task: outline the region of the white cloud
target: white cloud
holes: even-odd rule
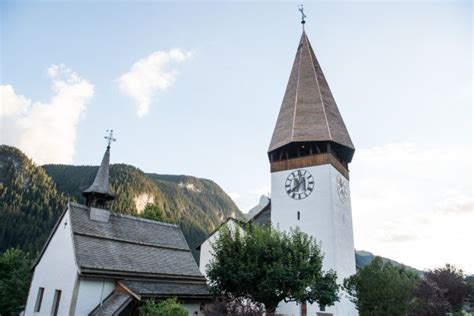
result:
[[[187,60],[192,56],[192,52],[185,52],[179,49],[173,49],[168,51],[157,51],[142,59],[134,63],[129,71],[118,78],[118,83],[121,91],[133,99],[137,108],[137,116],[142,117],[148,113],[151,105],[152,98],[156,92],[162,92],[167,90],[174,82],[178,73],[176,69],[172,67],[172,65],[181,63]]]
[[[80,77],[64,65],[51,65],[47,72],[52,81],[51,89],[54,94],[48,102],[34,101],[16,93],[11,85],[0,85],[0,98],[1,102],[0,111],[1,124],[0,129],[0,142],[6,144],[18,147],[39,164],[48,163],[72,163],[75,150],[76,128],[94,93],[94,87],[86,80]]]
[[[474,218],[472,195],[472,155],[469,147],[443,145],[436,148],[424,148],[411,143],[397,143],[384,146],[357,150],[351,169],[351,190],[356,248],[368,250],[419,268],[433,268],[448,262],[453,263],[474,274],[474,253],[466,249],[466,242],[472,238],[472,225]]]

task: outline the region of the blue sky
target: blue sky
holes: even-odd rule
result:
[[[112,161],[132,164],[147,172],[194,175],[214,180],[230,194],[244,212],[256,203],[260,194],[268,193],[270,176],[266,153],[301,32],[296,2],[165,3],[155,2],[5,2],[0,3],[1,27],[2,142],[20,147],[39,163],[98,164],[105,146],[104,130],[114,128],[118,142],[113,145]],[[370,250],[421,268],[432,268],[448,261],[474,273],[474,256],[452,244],[470,238],[466,232],[474,219],[472,203],[472,8],[471,2],[356,2],[305,2],[306,30],[357,149],[351,169],[352,195],[356,248]],[[140,114],[139,105],[145,103],[148,110]]]

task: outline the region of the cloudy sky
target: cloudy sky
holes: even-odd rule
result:
[[[266,153],[301,32],[297,3],[214,3],[50,2],[4,2],[0,3],[1,17],[0,142],[19,147],[38,163],[98,164],[105,146],[104,129],[115,129],[118,140],[113,146],[112,161],[132,164],[147,172],[194,175],[214,180],[228,192],[244,212],[253,206],[261,195],[269,192],[269,166]],[[350,132],[357,149],[351,168],[351,185],[356,247],[389,257],[420,269],[434,268],[449,261],[474,274],[474,253],[471,249],[474,220],[472,181],[472,8],[471,2],[314,2],[306,4],[307,21],[306,30]]]

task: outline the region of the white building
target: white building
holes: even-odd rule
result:
[[[176,296],[181,304],[189,311],[189,315],[196,315],[200,310],[201,304],[210,300],[209,291],[204,278],[200,272],[179,226],[116,213],[103,208],[107,201],[115,198],[109,191],[109,164],[110,146],[108,146],[102,162],[92,186],[83,192],[87,199],[87,206],[70,202],[60,217],[34,266],[34,272],[24,315],[130,315],[135,314],[140,303],[151,298],[159,300]]]
[[[292,227],[298,227],[303,231],[313,236],[320,242],[324,258],[324,270],[334,269],[337,273],[339,283],[356,272],[349,184],[349,174],[348,165],[351,161],[355,150],[338,108],[306,34],[303,30],[268,152],[271,174],[271,200],[263,198],[257,207],[250,211],[250,221],[259,225],[268,222],[282,230],[288,230]],[[315,304],[311,305],[281,302],[277,310],[277,314],[292,315],[358,315],[358,311],[342,292],[339,302],[323,311]],[[212,257],[209,244],[218,237],[215,233],[201,245],[201,254],[200,269],[204,274],[206,265]]]

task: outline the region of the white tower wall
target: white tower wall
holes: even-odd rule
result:
[[[288,176],[294,171],[299,169],[288,170],[272,173],[271,180],[272,204],[272,224],[282,230],[288,230],[292,227],[298,227],[303,231],[315,237],[317,241],[321,243],[321,248],[324,255],[323,266],[325,270],[334,269],[338,276],[338,283],[342,284],[343,280],[356,272],[351,209],[349,186],[349,181],[330,164],[300,168],[311,173],[315,182],[313,191],[306,198],[298,200],[291,198],[285,190],[285,183]],[[331,307],[326,307],[325,313],[331,313],[338,316],[353,315],[358,315],[356,308],[345,296],[341,291],[340,301]],[[293,303],[286,304],[282,302],[276,312],[287,315],[300,315],[300,307]],[[343,182],[347,190],[347,197],[341,199],[338,190],[338,181]],[[308,315],[315,315],[319,310],[318,306],[308,304],[307,309]],[[298,210],[301,214],[298,221]]]

